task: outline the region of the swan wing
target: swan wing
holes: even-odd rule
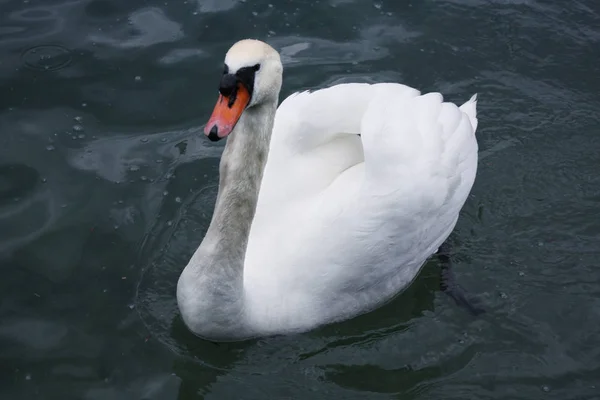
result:
[[[296,92],[285,99],[278,108],[275,118],[268,160],[260,193],[259,203],[273,207],[310,196],[325,189],[345,171],[364,161],[363,145],[360,136],[363,118],[379,87],[392,87],[402,97],[418,96],[419,91],[404,85],[396,84],[384,84],[346,83],[314,91]]]
[[[400,84],[345,84],[313,92],[302,92],[288,97],[277,110],[271,146],[246,254],[244,286],[249,298],[249,313],[260,323],[281,326],[283,319],[294,316],[287,324],[314,325],[365,311],[388,299],[412,281],[425,261],[450,234],[473,184],[477,167],[477,143],[474,135],[477,125],[475,96],[461,107],[444,101],[440,93],[421,94],[416,90]]]

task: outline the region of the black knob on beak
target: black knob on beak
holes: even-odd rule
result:
[[[236,90],[237,84],[237,79],[234,75],[230,74],[226,74],[224,75],[223,75],[220,82],[219,91],[224,97],[228,97]]]

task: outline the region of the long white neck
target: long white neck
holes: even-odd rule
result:
[[[190,330],[202,337],[220,339],[236,339],[252,336],[251,328],[245,324],[243,279],[244,261],[250,229],[254,216],[264,169],[269,150],[270,140],[277,105],[275,101],[247,109],[228,138],[220,163],[220,183],[213,218],[204,239],[180,277],[177,289],[178,304],[184,321]]]

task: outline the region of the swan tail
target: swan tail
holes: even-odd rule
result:
[[[477,105],[478,95],[474,94],[469,100],[458,108],[467,115],[473,128],[473,132],[475,132],[477,128],[478,124],[477,113],[477,108],[476,110]]]

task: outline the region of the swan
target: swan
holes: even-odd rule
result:
[[[314,91],[294,92],[278,106],[283,68],[279,53],[265,42],[246,38],[234,44],[226,54],[216,105],[203,133],[212,141],[228,138],[220,160],[218,195],[210,224],[204,238],[180,276],[177,285],[177,304],[186,327],[199,337],[215,341],[235,341],[264,336],[304,332],[329,323],[345,320],[373,310],[392,299],[415,279],[426,260],[436,252],[452,232],[475,179],[478,160],[476,94],[460,107],[448,102],[438,93],[421,94],[418,90],[398,83],[346,83]]]

